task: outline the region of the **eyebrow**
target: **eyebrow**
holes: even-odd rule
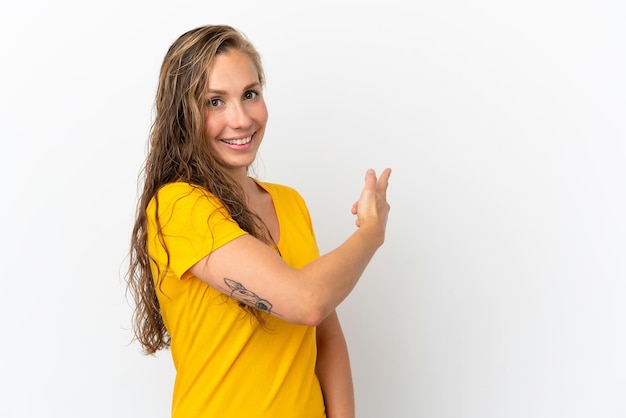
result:
[[[220,90],[210,89],[206,92],[209,94],[215,94],[224,95],[228,93],[224,90]],[[253,82],[253,83],[246,85],[243,90],[248,90],[252,88],[259,88],[260,86],[260,82]]]

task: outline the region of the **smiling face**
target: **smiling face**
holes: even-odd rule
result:
[[[204,123],[205,129],[205,135],[212,153],[233,176],[245,174],[247,168],[254,160],[263,137],[268,115],[266,106],[262,94],[262,87],[259,80],[259,76],[250,58],[243,52],[236,50],[228,50],[217,55],[208,71],[208,87],[206,93],[206,107]]]

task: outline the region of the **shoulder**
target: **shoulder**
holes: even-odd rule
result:
[[[193,195],[204,194],[203,190],[199,187],[186,182],[174,182],[163,185],[158,191],[157,194],[158,199],[162,199],[177,198],[184,197],[188,195]]]
[[[151,200],[148,206],[149,209],[159,207],[158,211],[169,211],[186,207],[195,207],[199,204],[203,205],[207,205],[213,208],[218,208],[223,206],[219,199],[203,188],[199,186],[185,182],[173,182],[162,186]]]
[[[255,183],[256,182],[269,192],[274,192],[278,194],[296,196],[301,197],[300,193],[294,188],[286,185],[274,183],[266,182],[255,179]]]
[[[304,199],[300,193],[294,188],[286,185],[274,183],[265,182],[255,179],[254,181],[256,182],[272,196],[275,201],[275,205],[277,200],[281,202],[291,201],[294,202],[298,202],[298,204],[304,205]]]
[[[304,198],[295,188],[281,184],[262,182],[255,179],[255,181],[271,195],[275,207],[281,211],[293,213],[302,213],[310,223],[310,216],[308,207]]]

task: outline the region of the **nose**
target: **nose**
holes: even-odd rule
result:
[[[252,122],[252,119],[246,108],[243,103],[238,102],[232,105],[230,110],[229,121],[232,129],[245,129],[249,128]]]

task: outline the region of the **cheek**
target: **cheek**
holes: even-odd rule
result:
[[[262,102],[259,106],[256,120],[264,125],[265,125],[268,119],[268,113],[267,108],[264,102]]]
[[[216,138],[219,134],[221,130],[219,120],[219,118],[206,116],[204,122],[205,136],[206,134],[207,139],[211,140]]]

